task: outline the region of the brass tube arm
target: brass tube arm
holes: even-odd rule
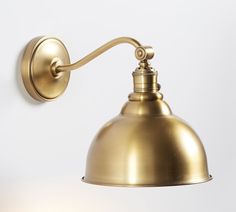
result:
[[[55,71],[57,74],[61,72],[66,72],[71,71],[77,69],[86,64],[100,55],[113,47],[123,43],[127,43],[132,45],[136,48],[135,53],[136,58],[141,61],[145,61],[152,58],[154,56],[154,52],[151,46],[143,46],[136,40],[132,38],[128,37],[120,37],[115,39],[114,39],[106,43],[89,54],[76,62],[71,64],[61,65],[55,67]]]

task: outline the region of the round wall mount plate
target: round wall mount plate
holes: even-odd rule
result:
[[[52,67],[56,65],[70,64],[69,54],[65,46],[59,39],[51,37],[36,37],[28,43],[26,47],[22,58],[21,71],[22,78],[26,89],[31,96],[33,98],[41,102],[50,101],[56,98],[62,94],[65,90],[68,84],[70,76],[70,72],[60,73],[57,76],[53,75]]]

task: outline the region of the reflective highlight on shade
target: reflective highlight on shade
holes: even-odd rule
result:
[[[135,152],[131,152],[128,160],[128,170],[126,170],[130,173],[128,175],[129,179],[128,180],[129,184],[137,184],[138,181],[137,176],[138,165],[137,160],[137,154]]]

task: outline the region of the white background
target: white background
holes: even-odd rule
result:
[[[236,159],[235,120],[236,94],[236,0],[162,0],[129,1],[125,0],[113,1],[109,0],[91,1],[67,0],[63,1],[53,0],[25,0],[17,1],[10,0],[0,2],[0,25],[1,29],[0,42],[0,158],[0,212],[90,212],[98,211],[107,212],[134,211],[139,212],[150,211],[175,212],[190,211],[235,211],[236,173],[235,169]],[[157,53],[151,64],[159,71],[159,79],[165,99],[170,105],[175,114],[183,118],[197,131],[203,142],[207,153],[210,173],[214,176],[214,181],[200,185],[159,188],[118,188],[95,186],[82,183],[80,179],[84,174],[87,151],[91,141],[98,130],[104,123],[118,113],[132,90],[132,72],[137,65],[133,53],[134,49],[128,45],[120,45],[79,70],[72,73],[68,88],[62,97],[53,102],[41,104],[32,101],[23,88],[19,73],[20,58],[23,48],[30,39],[40,35],[50,35],[59,37],[66,45],[70,53],[72,62],[76,60],[105,42],[120,36],[130,36],[140,40],[143,44],[152,45]]]

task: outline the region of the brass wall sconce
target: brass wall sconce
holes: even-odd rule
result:
[[[75,63],[71,64],[67,49],[61,41],[52,37],[37,37],[29,42],[23,55],[21,72],[23,81],[26,89],[33,98],[41,102],[53,100],[63,93],[66,88],[69,81],[70,71],[78,68],[86,64],[107,50],[121,43],[129,43],[135,47],[135,56],[139,61],[139,65],[133,73],[134,91],[129,96],[129,100],[123,107],[119,115],[105,124],[95,137],[92,143],[87,158],[85,177],[81,178],[84,182],[101,185],[122,186],[162,186],[183,185],[199,183],[208,181],[212,178],[208,171],[207,160],[205,151],[200,139],[191,127],[187,125],[184,121],[173,115],[171,110],[167,103],[163,100],[163,95],[159,92],[160,87],[157,81],[157,73],[151,66],[149,61],[155,55],[151,46],[142,46],[137,40],[127,37],[123,37],[115,39],[105,44]]]

